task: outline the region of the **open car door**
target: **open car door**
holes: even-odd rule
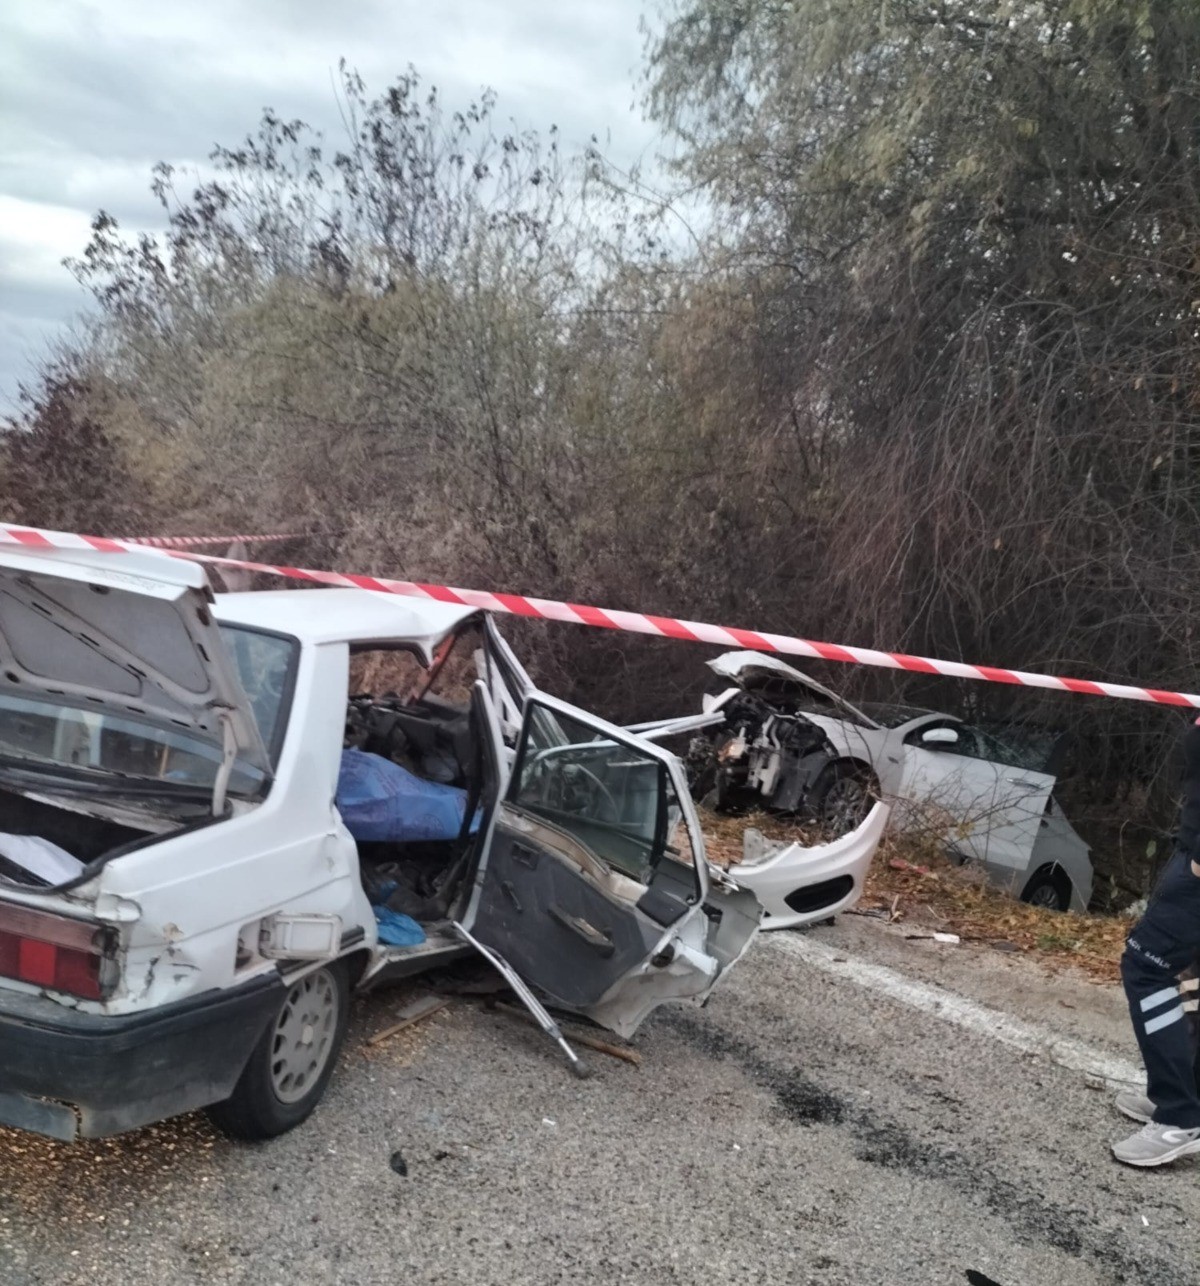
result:
[[[732,887],[711,887],[701,834],[679,761],[661,748],[539,692],[527,699],[513,772],[492,821],[463,925],[559,1007],[579,1012],[628,1037],[654,1007],[668,1000],[705,998],[725,970],[743,953],[757,930],[761,909],[752,894]]]
[[[484,621],[484,644],[482,662],[478,669],[485,681],[493,708],[497,716],[502,737],[506,746],[514,747],[521,728],[526,700],[537,689],[489,614]]]

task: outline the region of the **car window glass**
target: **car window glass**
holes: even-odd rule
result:
[[[169,731],[133,716],[116,715],[38,698],[22,698],[5,695],[0,698],[0,754],[53,768],[78,768],[114,774],[127,779],[159,780],[190,786],[211,787],[222,759],[220,749],[212,742],[177,731]],[[238,760],[228,785],[232,794],[253,794],[261,788],[264,776],[258,768]]]
[[[994,731],[990,729],[977,729],[978,733],[986,747],[985,756],[1000,763],[1028,771],[1053,773],[1052,756],[1060,740],[1058,734],[1038,729],[1030,729],[1015,727],[1002,727]]]
[[[233,659],[243,689],[249,699],[261,738],[269,753],[272,765],[276,764],[285,726],[297,648],[294,640],[242,627],[221,625],[221,633]]]
[[[665,767],[658,759],[624,743],[603,737],[593,726],[535,703],[530,708],[509,797],[511,802],[569,832],[598,859],[642,883],[648,883],[667,849],[668,835],[678,839],[683,810],[669,794]],[[680,850],[675,860],[687,861],[691,842]]]
[[[673,785],[669,785],[667,795],[666,855],[675,861],[687,866],[695,867],[697,857],[692,833],[687,823],[683,809],[676,795]]]

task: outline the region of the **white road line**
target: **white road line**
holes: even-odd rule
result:
[[[1079,1041],[973,1001],[938,985],[918,981],[886,966],[847,956],[844,952],[800,934],[775,932],[762,935],[773,947],[833,976],[842,978],[973,1033],[994,1039],[1023,1052],[1039,1055],[1067,1069],[1124,1086],[1145,1087],[1145,1075],[1141,1066]]]

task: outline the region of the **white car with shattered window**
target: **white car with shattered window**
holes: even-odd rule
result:
[[[323,1094],[346,1030],[350,994],[480,951],[501,972],[579,1068],[543,1003],[590,1018],[627,1037],[663,1001],[702,1001],[752,942],[762,911],[755,898],[709,865],[680,762],[659,746],[536,691],[491,623],[468,608],[349,589],[213,594],[200,567],[160,555],[7,549],[0,556],[0,1123],[67,1139],[108,1135],[201,1107],[235,1136],[266,1138],[303,1121]],[[423,678],[411,692],[375,695],[349,692],[355,658],[363,651],[408,657]],[[461,668],[465,648],[471,677],[460,702],[429,690],[447,660]]]
[[[1052,793],[1056,780],[1045,745],[1023,745],[944,713],[907,706],[851,703],[778,657],[747,651],[726,653],[708,662],[717,677],[703,703],[706,714],[724,714],[722,729],[692,750],[693,778],[721,805],[736,807],[750,802],[784,813],[808,814],[837,835],[855,835],[883,799],[891,804],[893,826],[924,829],[940,837],[955,856],[979,863],[994,884],[1029,902],[1060,910],[1086,910],[1092,893],[1093,871],[1089,847],[1067,820]]]

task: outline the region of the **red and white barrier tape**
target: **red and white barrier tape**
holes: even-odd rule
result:
[[[264,573],[322,585],[358,588],[475,607],[480,610],[745,649],[930,674],[1200,709],[1200,695],[1122,684],[1054,676],[834,644],[679,619],[515,595],[277,565],[163,548],[160,553],[216,566]],[[144,552],[147,547],[130,541],[0,525],[0,543],[33,548],[87,549],[113,553]]]
[[[171,549],[183,549],[197,547],[228,545],[239,542],[246,544],[295,539],[303,536],[307,533],[277,533],[267,534],[216,536],[183,536],[175,537],[153,536],[130,536],[118,538],[121,543],[138,545],[144,547]]]

